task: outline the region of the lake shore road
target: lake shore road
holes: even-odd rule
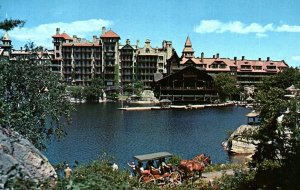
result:
[[[234,175],[234,173],[233,169],[230,169],[228,170],[217,171],[211,172],[202,173],[201,181],[202,180],[208,182],[212,181],[218,178],[222,177],[223,174],[230,175]]]

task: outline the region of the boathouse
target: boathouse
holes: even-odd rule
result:
[[[213,77],[207,74],[205,70],[200,70],[195,67],[191,65],[179,71],[154,82],[154,89],[156,96],[160,99],[168,99],[174,102],[194,102],[209,103],[215,101],[218,97],[217,93],[213,86]]]

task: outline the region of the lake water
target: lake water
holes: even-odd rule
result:
[[[134,155],[163,151],[167,151],[180,156],[186,159],[190,159],[198,154],[203,153],[210,155],[214,163],[224,163],[229,161],[228,155],[223,149],[221,145],[228,135],[228,132],[234,130],[239,126],[246,123],[247,120],[245,116],[250,110],[242,107],[230,107],[208,108],[193,110],[162,110],[140,111],[125,111],[117,110],[122,104],[110,102],[99,104],[84,104],[76,105],[77,110],[73,115],[73,121],[72,126],[67,129],[68,136],[58,142],[52,142],[45,153],[49,160],[53,164],[65,161],[71,164],[76,160],[80,163],[86,163],[95,159],[104,152],[115,157],[118,164],[122,167],[126,167],[126,163],[130,161]]]

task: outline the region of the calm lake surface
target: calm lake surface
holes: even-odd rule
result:
[[[186,159],[190,159],[198,154],[203,153],[210,155],[214,163],[224,163],[229,161],[228,155],[222,148],[221,143],[226,139],[228,132],[234,130],[241,124],[245,124],[247,120],[245,116],[250,110],[242,107],[231,107],[209,108],[194,110],[163,110],[141,111],[126,111],[116,110],[121,107],[121,103],[112,103],[92,104],[84,104],[76,105],[77,110],[73,115],[73,122],[71,127],[67,128],[68,136],[59,141],[52,142],[45,153],[51,163],[55,164],[66,161],[72,165],[76,159],[80,163],[86,163],[95,159],[104,152],[115,157],[118,164],[121,168],[126,167],[126,163],[130,161],[134,155],[137,155],[161,151],[167,151],[180,156]]]

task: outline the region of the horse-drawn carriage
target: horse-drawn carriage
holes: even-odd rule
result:
[[[174,156],[168,152],[159,152],[155,153],[148,154],[135,156],[133,158],[138,161],[138,165],[136,168],[136,172],[139,179],[140,187],[150,183],[154,184],[163,185],[177,185],[182,183],[182,179],[187,179],[193,177],[195,177],[198,172],[198,176],[201,177],[201,173],[204,169],[206,165],[210,163],[210,158],[205,156],[204,154],[200,154],[191,160],[182,160],[179,166],[173,166],[169,164],[166,164],[165,159]],[[147,162],[146,169],[143,168],[143,163]],[[154,161],[156,161],[156,167],[154,167]]]
[[[155,184],[163,186],[164,185],[173,185],[180,184],[181,182],[181,174],[173,169],[172,165],[168,164],[165,163],[165,159],[171,157],[172,155],[171,153],[167,152],[156,152],[158,153],[153,153],[149,154],[134,156],[133,158],[138,161],[138,166],[136,167],[136,171],[137,175],[139,178],[139,186],[143,186],[149,183]],[[144,163],[147,162],[146,169],[143,168],[143,163]],[[154,161],[156,161],[156,167],[154,167]]]

